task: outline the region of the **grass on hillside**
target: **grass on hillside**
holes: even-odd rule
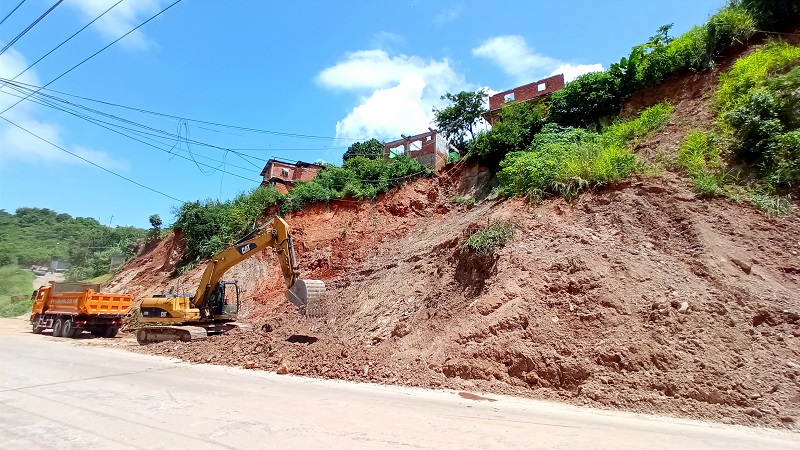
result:
[[[670,104],[659,104],[647,109],[637,118],[615,122],[598,133],[576,128],[547,124],[535,138],[527,151],[509,153],[500,165],[498,193],[509,196],[520,195],[539,200],[549,194],[561,195],[568,200],[575,198],[581,191],[615,182],[632,175],[640,168],[636,155],[630,151],[642,138],[665,127],[673,109]]]
[[[462,249],[466,249],[482,255],[487,255],[491,254],[496,250],[503,247],[514,237],[516,229],[515,225],[508,221],[497,221],[478,231],[471,235],[461,246]]]
[[[30,312],[33,303],[30,297],[33,290],[32,286],[35,276],[30,270],[24,269],[14,266],[4,266],[0,268],[0,317],[16,317]],[[13,302],[11,300],[12,296],[24,296],[24,300]]]

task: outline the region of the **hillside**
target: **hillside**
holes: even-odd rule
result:
[[[336,200],[287,215],[295,236],[303,277],[327,282],[327,318],[323,321],[303,321],[283,298],[281,274],[271,254],[259,254],[229,272],[244,288],[244,316],[256,325],[254,332],[231,334],[193,343],[163,343],[135,349],[195,361],[329,378],[504,393],[565,401],[581,405],[684,416],[743,424],[800,429],[800,223],[796,215],[772,218],[746,202],[700,195],[685,172],[669,164],[659,172],[631,177],[605,188],[584,193],[571,202],[556,197],[537,202],[488,196],[495,179],[490,171],[473,162],[455,164],[434,179],[421,179],[364,202]],[[625,116],[666,100],[675,108],[665,128],[640,141],[633,150],[644,161],[674,160],[681,142],[692,129],[713,129],[715,119],[709,104],[718,76],[737,58],[752,50],[735,47],[715,71],[682,73],[632,96],[622,108]],[[138,298],[170,289],[182,292],[195,290],[202,264],[175,279],[168,278],[184,252],[180,236],[171,235],[126,265],[109,283],[110,289],[136,292]],[[479,256],[460,247],[472,232],[496,221],[511,221],[518,231],[509,244],[491,256]],[[478,199],[475,205],[453,199],[457,197]]]

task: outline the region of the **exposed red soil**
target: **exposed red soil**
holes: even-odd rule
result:
[[[800,221],[795,217],[774,219],[746,205],[696,196],[689,181],[669,172],[653,178],[633,179],[595,193],[586,193],[571,203],[556,198],[534,206],[520,200],[484,200],[473,206],[451,203],[452,196],[482,195],[490,176],[476,166],[462,165],[439,178],[419,180],[370,202],[340,202],[313,206],[288,217],[296,240],[303,278],[326,281],[327,318],[318,322],[301,319],[283,298],[280,271],[272,256],[264,252],[232,269],[229,276],[244,286],[244,317],[255,324],[254,332],[236,332],[191,343],[167,342],[134,349],[194,361],[328,378],[513,394],[599,407],[684,416],[742,424],[799,429],[800,416]],[[673,79],[674,86],[630,100],[632,111],[659,101],[670,92],[676,112],[668,128],[639,146],[642,153],[662,148],[672,152],[688,129],[709,124],[713,118],[706,104],[709,75],[689,74]],[[180,255],[180,241],[172,236],[127,265],[111,282],[112,289],[133,291],[140,297],[181,285],[195,289],[201,266],[172,281],[167,277]],[[519,228],[511,243],[491,257],[479,257],[459,248],[471,229],[500,219],[513,221]]]

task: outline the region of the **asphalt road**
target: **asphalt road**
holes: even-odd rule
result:
[[[434,391],[310,379],[235,368],[190,364],[47,336],[30,334],[27,322],[19,319],[0,319],[0,449],[26,448],[91,449],[115,448],[158,449],[255,448],[303,449],[322,446],[327,449],[350,448],[593,449],[663,448],[766,449],[800,448],[800,434],[598,410],[492,395],[481,396],[495,401],[464,398],[451,391]]]

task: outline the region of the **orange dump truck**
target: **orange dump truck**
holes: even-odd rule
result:
[[[47,329],[53,329],[53,337],[77,338],[84,330],[98,336],[110,338],[115,336],[122,324],[122,318],[132,309],[133,297],[128,294],[112,294],[97,292],[100,288],[98,284],[75,283],[57,283],[51,281],[49,286],[42,286],[32,294],[34,302],[30,319],[33,333],[38,334]]]

